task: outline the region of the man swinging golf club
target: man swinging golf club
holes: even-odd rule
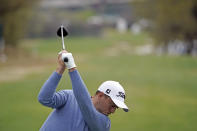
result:
[[[117,108],[121,108],[128,113],[128,107],[124,104],[125,96],[125,92],[122,86],[118,82],[114,81],[106,81],[100,85],[94,96],[91,97],[77,69],[72,54],[67,52],[68,51],[64,50],[59,53],[58,58],[58,65],[56,69],[44,84],[39,93],[38,98],[39,102],[45,106],[51,107],[55,110],[51,113],[40,129],[40,131],[109,131],[111,126],[110,119],[107,117],[112,113],[114,113]],[[57,92],[56,91],[57,86],[66,68],[68,70],[72,85],[72,90],[64,90]],[[64,58],[67,58],[66,62],[63,62]]]

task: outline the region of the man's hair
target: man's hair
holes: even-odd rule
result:
[[[106,98],[108,97],[110,96],[108,96],[102,92],[98,90],[97,90],[95,94],[96,95],[100,94],[98,93],[103,93]]]
[[[96,95],[101,92],[98,90],[97,90],[95,94]]]

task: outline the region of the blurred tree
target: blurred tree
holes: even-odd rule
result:
[[[25,32],[26,22],[27,24],[28,19],[31,15],[31,8],[40,0],[0,0],[0,24],[3,25],[3,37],[6,45],[15,46],[17,46],[18,42]]]
[[[150,31],[159,43],[162,43],[167,44],[171,41],[178,40],[176,39],[181,40],[187,43],[187,53],[190,54],[194,45],[194,40],[197,39],[197,1],[195,0],[145,0],[141,0],[137,2],[134,2],[135,8],[136,16],[139,19],[143,18],[147,19],[150,23]]]

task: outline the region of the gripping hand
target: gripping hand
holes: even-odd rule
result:
[[[62,53],[62,60],[65,64],[67,68],[67,69],[71,69],[76,67],[76,65],[74,61],[74,59],[72,55],[72,53]]]

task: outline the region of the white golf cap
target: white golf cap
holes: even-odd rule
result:
[[[119,82],[113,81],[106,81],[104,82],[99,86],[98,91],[102,92],[111,98],[112,100],[116,105],[117,106],[120,108],[121,108],[126,112],[130,111],[129,110],[125,103],[124,104],[125,96],[125,91],[121,85],[120,86]]]

